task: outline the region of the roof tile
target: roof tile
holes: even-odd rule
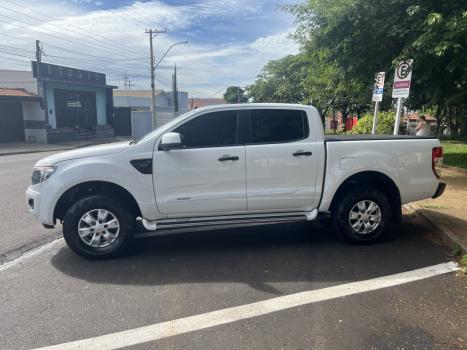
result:
[[[29,92],[23,88],[8,88],[0,87],[0,97],[37,97],[37,94],[36,94]]]

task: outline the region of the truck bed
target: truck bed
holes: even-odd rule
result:
[[[344,135],[325,135],[324,139],[326,143],[327,142],[350,141],[364,141],[387,140],[398,140],[419,139],[436,139],[436,136],[424,136],[402,135],[383,135],[361,134],[350,135],[346,134]]]

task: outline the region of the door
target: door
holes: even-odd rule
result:
[[[58,89],[54,89],[54,94],[57,128],[69,127],[82,130],[89,130],[95,127],[97,124],[96,95],[94,92],[79,91]]]
[[[23,113],[22,108],[22,102],[4,101],[0,101],[0,142],[24,142],[25,138],[24,129]]]
[[[246,211],[245,147],[238,142],[238,117],[236,111],[218,111],[200,115],[171,131],[181,133],[182,149],[168,151],[156,150],[154,154],[154,177],[156,200],[159,211],[170,216],[185,216],[217,213],[222,214],[241,211]]]
[[[252,109],[250,113],[250,126],[251,132],[246,149],[247,185],[247,197],[248,209],[261,211],[274,210],[311,210],[316,206],[315,197],[319,155],[321,144],[317,142],[313,143],[310,139],[308,120],[306,112],[300,110],[262,109]]]

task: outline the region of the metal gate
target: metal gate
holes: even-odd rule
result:
[[[131,107],[114,107],[113,125],[115,136],[131,136]]]
[[[96,98],[95,92],[78,91],[58,89],[54,89],[55,108],[56,112],[57,128],[69,127],[81,130],[90,130],[96,127],[97,123]]]
[[[24,126],[22,107],[22,102],[4,101],[0,101],[0,142],[21,142],[25,141]]]

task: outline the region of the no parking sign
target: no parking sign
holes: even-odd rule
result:
[[[411,80],[413,63],[413,59],[409,59],[399,62],[396,68],[393,86],[392,98],[407,98],[409,95]]]

